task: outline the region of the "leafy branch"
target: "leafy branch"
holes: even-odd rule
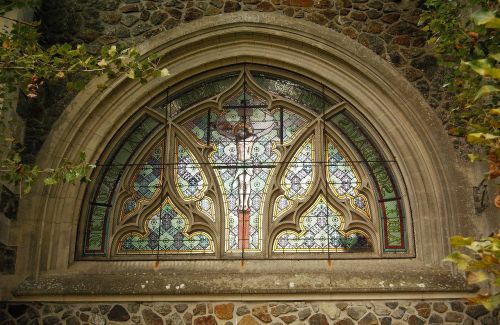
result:
[[[473,303],[483,304],[487,309],[491,310],[500,305],[500,231],[488,237],[476,240],[470,237],[452,236],[450,240],[453,247],[460,250],[455,251],[446,258],[445,261],[454,263],[460,270],[465,272],[467,281],[470,285],[485,285],[485,292],[469,299]]]
[[[431,36],[428,42],[434,48],[441,64],[449,71],[444,88],[454,95],[449,111],[449,131],[451,135],[462,137],[477,150],[469,155],[471,161],[480,160],[487,161],[490,167],[485,177],[494,179],[500,176],[500,109],[497,104],[500,97],[500,35],[499,0],[449,0],[445,1],[437,0],[426,0],[428,10],[421,16],[421,22],[423,29],[430,32]],[[495,199],[495,205],[500,209],[500,193]]]
[[[15,107],[14,94],[20,91],[25,94],[29,104],[36,102],[42,89],[47,86],[47,81],[56,80],[65,83],[68,90],[78,91],[84,88],[89,77],[106,75],[111,79],[123,74],[130,79],[137,79],[143,84],[150,78],[169,76],[168,70],[159,68],[160,58],[155,55],[143,58],[135,48],[119,49],[115,46],[103,46],[98,55],[90,55],[84,45],[56,44],[44,48],[39,42],[38,22],[25,22],[3,16],[2,15],[9,10],[38,4],[38,0],[0,0],[0,19],[7,19],[15,22],[11,29],[0,30],[0,158],[0,179],[19,187],[19,193],[28,193],[35,182],[42,177],[45,185],[52,185],[62,182],[89,181],[87,174],[95,167],[87,162],[83,152],[75,163],[65,159],[60,166],[52,168],[42,168],[24,163],[21,154],[23,146],[15,136],[15,124],[9,120]]]

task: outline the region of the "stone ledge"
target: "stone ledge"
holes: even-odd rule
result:
[[[453,275],[442,270],[430,271],[423,272],[361,272],[299,273],[295,274],[257,273],[196,273],[180,274],[160,272],[156,273],[102,274],[46,275],[36,278],[28,278],[12,291],[15,297],[32,296],[83,296],[148,295],[173,295],[178,296],[201,295],[284,295],[307,294],[328,296],[337,294],[354,293],[385,294],[412,293],[418,296],[435,293],[465,295],[475,290],[466,285],[462,277]]]

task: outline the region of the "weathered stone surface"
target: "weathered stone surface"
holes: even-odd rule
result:
[[[378,54],[382,54],[385,50],[384,45],[384,41],[379,37],[370,34],[364,33],[363,33],[359,35],[358,40],[360,43],[369,48],[373,51]]]
[[[264,305],[265,306],[259,306],[252,309],[252,315],[259,319],[260,320],[265,323],[270,323],[272,320],[271,316],[268,311],[268,307]]]
[[[259,323],[255,318],[250,315],[245,315],[239,320],[238,325],[259,325]]]
[[[235,12],[240,10],[241,9],[241,5],[238,2],[234,1],[226,1],[224,7],[224,12]]]
[[[431,308],[430,304],[423,302],[416,304],[415,306],[416,312],[417,310],[418,315],[424,318],[428,318],[429,317],[431,312]]]
[[[173,308],[175,308],[177,312],[182,313],[188,309],[188,305],[186,304],[177,304],[173,306],[175,307]]]
[[[359,320],[366,312],[366,308],[362,306],[352,306],[347,308],[347,315],[355,320]]]
[[[334,325],[353,325],[355,324],[352,320],[348,318],[345,318],[341,320],[335,322]]]
[[[44,317],[42,321],[43,321],[43,325],[54,325],[59,323],[60,321],[58,317],[56,316],[46,316],[48,317]]]
[[[187,9],[185,14],[184,17],[184,21],[189,22],[194,20],[199,19],[203,17],[203,12],[200,10],[196,8],[191,8]]]
[[[256,10],[262,12],[271,12],[276,10],[274,6],[270,3],[266,1],[263,1],[256,6]]]
[[[406,308],[400,306],[392,312],[391,315],[393,318],[400,319],[402,318],[406,311]]]
[[[277,317],[284,314],[297,311],[298,310],[294,307],[289,305],[282,304],[271,308],[271,314],[276,317]]]
[[[142,316],[145,324],[148,325],[163,325],[164,323],[163,319],[157,314],[153,311],[150,309],[146,308],[142,310]]]
[[[108,314],[107,313],[107,318],[111,321],[124,322],[129,320],[130,316],[127,310],[121,305],[114,305],[110,310]]]
[[[434,324],[435,325],[439,324],[443,324],[443,318],[439,315],[434,313],[430,316],[428,324],[430,325]]]
[[[383,317],[381,318],[380,319],[380,324],[383,325],[392,325],[392,318],[390,317]]]
[[[331,319],[332,320],[338,319],[340,317],[341,311],[340,309],[336,307],[333,303],[321,303],[320,306],[323,313],[327,315],[327,317]]]
[[[386,23],[390,24],[394,23],[398,21],[400,17],[400,14],[398,13],[388,13],[390,14],[383,15],[381,18],[382,21]]]
[[[212,315],[209,315],[200,317],[194,319],[194,325],[217,325],[217,322],[214,316]]]
[[[312,315],[309,319],[309,324],[312,325],[328,325],[328,321],[326,316],[325,315],[321,313],[319,313]]]
[[[219,319],[226,320],[233,319],[234,305],[235,304],[229,303],[227,304],[216,305],[214,309],[216,315]]]
[[[238,306],[236,313],[238,316],[242,316],[250,313],[250,311],[248,307],[246,306],[240,306],[239,308]]]
[[[157,304],[153,307],[155,312],[159,313],[160,315],[165,316],[171,313],[172,309],[171,305],[170,304],[162,303],[161,304]]]
[[[392,311],[385,305],[380,303],[376,303],[375,305],[374,303],[374,311],[376,315],[381,316],[386,316],[390,315]]]
[[[372,312],[368,312],[361,320],[358,321],[358,325],[375,325],[379,324],[377,317]]]
[[[283,315],[279,317],[284,323],[288,324],[292,323],[297,320],[297,316],[293,315]]]
[[[79,319],[75,316],[72,316],[66,319],[66,325],[80,325],[81,323]]]
[[[343,311],[344,310],[347,308],[349,304],[342,302],[340,303],[336,303],[336,307]]]
[[[425,320],[415,315],[410,315],[408,319],[408,324],[411,325],[423,325],[425,324]]]
[[[466,308],[465,313],[471,317],[475,319],[477,319],[482,316],[488,314],[488,310],[482,305],[471,305]]]
[[[173,313],[166,317],[165,319],[165,325],[184,325],[183,321],[179,315],[178,313]],[[192,315],[188,312],[186,312],[183,317],[185,317],[189,320],[188,324],[191,324],[192,322]]]
[[[451,309],[454,310],[452,311],[463,312],[465,308],[464,304],[460,301],[452,301],[451,303],[450,301]]]
[[[192,324],[193,314],[189,312],[185,312],[187,313],[184,313],[183,317],[182,317],[184,321],[184,322],[186,325],[190,325]]]
[[[288,6],[307,7],[312,7],[314,3],[314,0],[283,0],[283,4]]]
[[[202,315],[206,314],[206,304],[197,304],[193,310],[193,315],[195,316]]]
[[[433,307],[432,305],[433,310],[439,313],[443,313],[447,311],[448,309],[447,305],[443,303],[439,302],[433,303]]]
[[[445,321],[447,322],[460,323],[462,322],[464,318],[463,314],[457,312],[451,311],[450,311],[446,313],[445,317]]]
[[[298,316],[301,321],[305,320],[310,316],[312,312],[310,308],[305,308],[307,309],[303,309],[298,312]]]

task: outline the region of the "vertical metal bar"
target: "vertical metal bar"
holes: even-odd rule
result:
[[[211,135],[211,108],[208,109],[207,132],[207,145],[210,145]]]
[[[284,137],[284,124],[283,126],[284,120],[284,111],[283,107],[280,107],[280,144],[283,145]]]

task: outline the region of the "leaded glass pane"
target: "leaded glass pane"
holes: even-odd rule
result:
[[[369,217],[369,211],[367,199],[362,194],[358,194],[361,187],[361,181],[358,175],[352,165],[336,147],[330,140],[327,145],[327,151],[328,171],[327,176],[330,187],[338,198],[342,199],[346,197],[350,198],[350,203],[352,207]]]
[[[158,105],[157,109],[163,113],[167,110],[169,115],[173,117],[182,111],[192,106],[197,103],[214,96],[229,88],[236,80],[239,73],[230,73],[230,74],[204,81],[188,88],[180,94],[175,96],[168,102]]]
[[[285,195],[288,199],[295,200],[305,197],[311,187],[312,182],[314,178],[314,173],[315,169],[314,162],[314,145],[311,137],[297,150],[297,151],[291,160],[284,174],[282,181],[281,180],[282,187],[285,191]]]
[[[226,230],[226,250],[230,251],[243,249],[260,251],[262,247],[261,234],[264,194],[268,185],[273,168],[279,157],[278,152],[273,148],[273,143],[279,141],[276,122],[267,107],[267,103],[252,92],[248,90],[238,93],[225,102],[223,111],[216,116],[216,127],[211,136],[215,149],[209,158],[212,164],[216,166],[215,171],[223,191],[223,200],[226,220],[225,224]]]
[[[374,178],[379,202],[379,208],[382,212],[382,230],[384,241],[384,252],[407,250],[404,215],[401,207],[400,198],[386,162],[373,143],[357,123],[346,112],[335,115],[332,121],[352,142],[363,157]]]
[[[194,156],[180,141],[177,145],[175,173],[176,188],[183,199],[187,201],[194,200],[202,198],[207,187],[207,180],[198,162]]]
[[[301,83],[288,79],[261,72],[252,72],[253,77],[257,84],[264,89],[272,93],[293,101],[303,106],[311,109],[317,112],[322,113],[327,108],[335,103],[332,99],[326,97],[319,92]]]
[[[163,143],[160,143],[150,152],[140,166],[136,167],[133,176],[133,182],[131,190],[132,194],[125,201],[122,208],[123,212],[122,218],[138,210],[139,206],[143,203],[151,200],[158,195],[161,189],[162,171],[163,170],[161,164],[162,163]]]
[[[211,236],[203,232],[196,232],[190,235],[187,233],[188,229],[188,220],[176,207],[169,198],[167,199],[160,209],[153,213],[146,221],[144,227],[144,232],[131,232],[121,237],[117,254],[125,254],[129,253],[140,254],[162,253],[175,254],[214,253],[214,246]]]
[[[90,213],[87,220],[87,228],[84,252],[87,255],[101,255],[105,253],[105,249],[108,214],[111,209],[111,202],[115,192],[116,185],[120,179],[128,161],[132,155],[145,140],[149,137],[152,132],[159,124],[157,120],[148,116],[137,122],[129,133],[122,141],[115,152],[106,161],[104,165],[104,171],[101,177],[100,184],[93,196],[92,204],[94,207],[90,209]],[[106,213],[103,213],[102,207],[106,207]]]
[[[370,249],[367,235],[360,231],[352,231],[346,235],[344,228],[344,219],[340,212],[339,212],[328,204],[324,197],[320,196],[312,205],[301,217],[299,221],[300,232],[292,231],[288,230],[278,234],[274,242],[273,251],[278,252],[328,252],[357,251]]]
[[[215,221],[215,212],[213,200],[209,197],[204,197],[204,198],[197,202],[197,206],[200,211],[206,215],[213,221]]]

